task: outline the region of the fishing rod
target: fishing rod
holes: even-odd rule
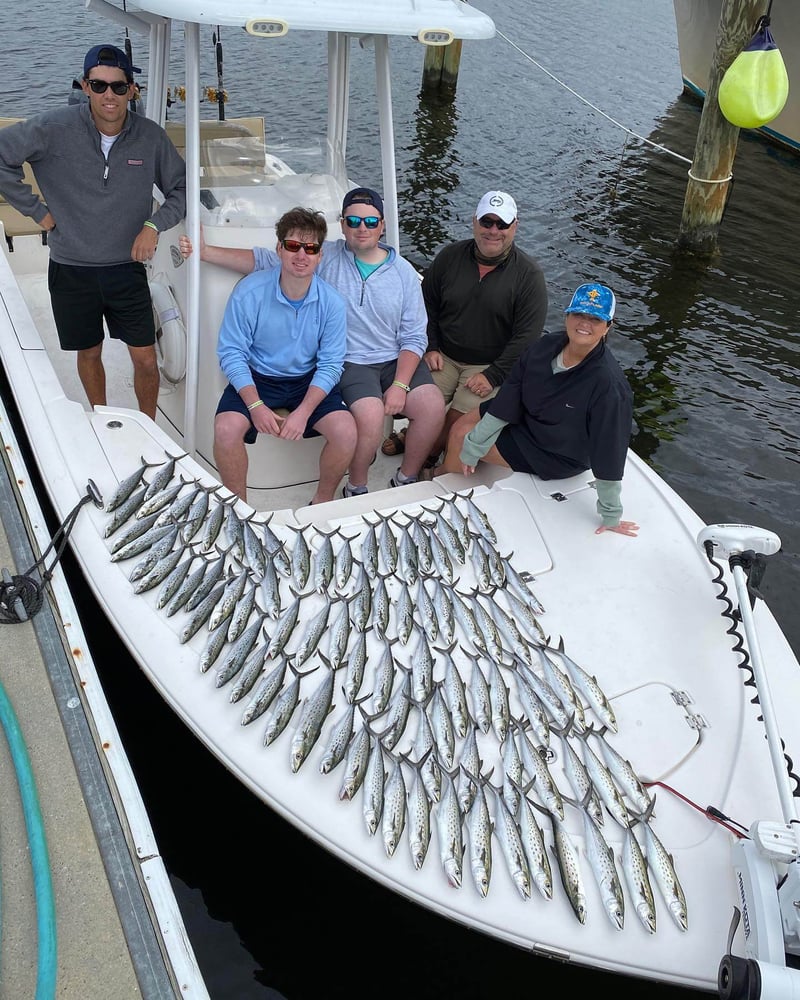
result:
[[[223,51],[221,39],[221,31],[219,25],[211,37],[215,48],[215,52],[217,75],[217,91],[218,119],[221,121],[225,120],[225,96],[223,82]]]

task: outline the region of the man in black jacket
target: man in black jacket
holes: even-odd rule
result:
[[[424,357],[449,406],[438,452],[444,447],[448,431],[458,418],[495,394],[526,346],[541,335],[547,315],[548,301],[545,279],[539,264],[515,244],[519,218],[515,199],[503,191],[488,191],[479,201],[472,221],[473,238],[449,245],[439,252],[425,274],[422,285],[428,320],[428,350]]]

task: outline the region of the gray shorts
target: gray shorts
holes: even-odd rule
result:
[[[480,397],[465,387],[465,382],[474,375],[481,373],[487,368],[489,364],[463,364],[452,359],[440,352],[443,362],[443,369],[432,373],[433,379],[442,392],[446,403],[451,405],[452,409],[460,413],[465,413],[469,412],[481,403],[492,398],[497,394],[499,387],[495,387],[488,395]]]
[[[354,402],[362,398],[371,397],[382,399],[384,393],[391,385],[395,378],[397,361],[393,360],[385,363],[363,364],[345,362],[342,376],[338,387],[345,402],[349,407]],[[433,384],[434,380],[426,362],[420,361],[409,384],[412,390],[422,385]]]

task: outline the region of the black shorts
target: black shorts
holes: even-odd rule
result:
[[[139,262],[97,267],[66,265],[50,260],[48,278],[52,308],[61,348],[68,351],[90,349],[104,340],[104,318],[111,338],[119,339],[131,347],[147,347],[155,344],[155,325],[145,266]]]
[[[495,442],[495,446],[500,455],[513,471],[532,474],[543,480],[570,478],[586,470],[586,467],[579,467],[544,451],[538,446],[524,426],[517,424],[508,424],[501,431]],[[487,412],[491,401],[485,401],[480,404],[479,411],[482,417]]]
[[[313,372],[301,376],[281,377],[266,376],[251,370],[255,386],[263,402],[271,409],[286,409],[291,411],[297,408],[305,396],[313,377]],[[231,412],[242,413],[252,423],[244,436],[245,443],[252,444],[256,441],[257,433],[246,405],[232,385],[228,384],[219,401],[216,413]],[[319,432],[314,429],[314,425],[323,417],[336,410],[347,410],[338,388],[335,388],[321,401],[309,417],[303,436],[305,438],[319,436]]]

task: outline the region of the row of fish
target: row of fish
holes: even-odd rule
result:
[[[392,857],[405,831],[414,867],[424,864],[434,825],[438,832],[440,862],[450,885],[461,886],[465,859],[480,896],[490,891],[495,843],[522,898],[530,898],[533,885],[544,898],[553,898],[553,878],[542,825],[549,826],[560,878],[576,917],[583,923],[588,913],[581,858],[587,858],[609,920],[620,930],[624,923],[623,881],[637,916],[651,934],[657,927],[651,876],[677,926],[687,928],[686,901],[671,858],[652,829],[653,801],[628,761],[615,751],[610,738],[618,730],[613,710],[595,677],[547,641],[538,618],[545,611],[510,557],[501,555],[491,521],[469,493],[454,493],[433,502],[343,524],[331,531],[246,520],[212,489],[175,477],[176,459],[169,459],[146,481],[147,463],[122,483],[107,504],[111,560],[123,562],[139,557],[129,575],[137,593],[158,590],[155,603],[168,617],[183,612],[178,638],[185,644],[202,631],[201,672],[216,666],[215,686],[228,688],[230,703],[243,702],[242,726],[263,718],[263,745],[273,745],[296,718],[288,740],[290,769],[296,773],[317,746],[323,774],[341,768],[339,798],[349,802],[360,792],[366,832],[381,834],[386,855]],[[567,809],[581,816],[584,856],[577,849]],[[621,879],[610,840],[620,840]],[[608,815],[614,832],[604,836]]]

